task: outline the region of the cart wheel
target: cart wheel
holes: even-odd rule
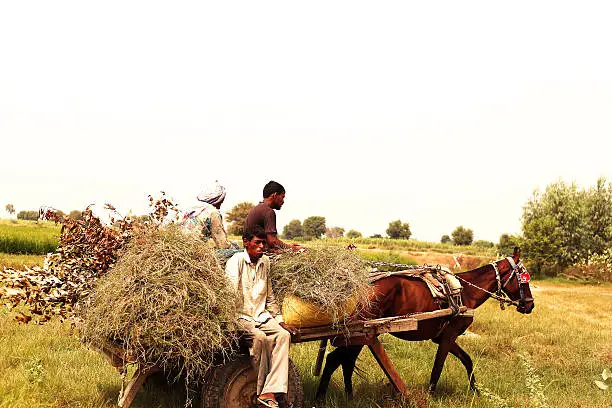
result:
[[[243,356],[214,369],[207,382],[202,388],[201,408],[245,408],[258,407],[256,400],[257,375],[252,367],[248,356]],[[288,402],[292,402],[295,408],[303,408],[303,390],[300,375],[293,362],[289,360]],[[279,400],[280,408],[286,407],[286,401]]]

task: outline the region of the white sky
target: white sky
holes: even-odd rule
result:
[[[612,31],[610,2],[453,2],[244,2],[29,1],[0,3],[0,213],[9,202],[19,211],[46,204],[68,211],[93,203],[112,202],[121,212],[146,210],[147,194],[164,190],[184,207],[196,204],[195,197],[204,184],[217,179],[229,189],[223,211],[242,201],[258,202],[263,185],[272,178],[287,187],[286,205],[277,214],[280,228],[291,219],[325,215],[328,225],[356,229],[367,235],[384,234],[389,222],[398,218],[410,224],[415,239],[436,241],[459,225],[474,229],[475,238],[497,241],[501,232],[519,233],[522,207],[534,191],[561,178],[589,187],[602,175],[612,179]]]

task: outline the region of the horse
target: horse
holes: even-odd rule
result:
[[[491,263],[473,270],[455,275],[463,284],[461,299],[463,305],[470,309],[476,309],[491,297],[500,301],[500,306],[503,310],[505,304],[515,305],[519,313],[530,314],[535,306],[529,286],[529,274],[520,260],[520,248],[515,248],[512,256]],[[414,313],[433,311],[440,309],[427,286],[420,278],[397,275],[392,275],[372,283],[373,293],[370,305],[358,314],[358,319],[371,319],[406,315]],[[456,342],[457,337],[463,333],[473,323],[473,315],[464,316],[460,314],[452,318],[444,317],[419,321],[417,330],[392,333],[393,336],[409,341],[432,340],[438,347],[429,383],[429,392],[434,393],[444,364],[449,352],[458,358],[466,369],[470,387],[474,392],[478,392],[471,358]],[[317,399],[323,398],[327,390],[333,372],[342,364],[346,396],[351,399],[353,394],[352,377],[357,358],[364,345],[349,345],[340,346],[328,354],[316,396]]]

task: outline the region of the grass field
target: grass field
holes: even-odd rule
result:
[[[599,379],[603,368],[612,368],[612,285],[596,286],[543,281],[532,283],[536,306],[532,315],[521,315],[512,310],[500,311],[496,303],[488,302],[478,310],[469,336],[462,336],[459,342],[471,355],[475,363],[476,377],[484,391],[479,398],[468,391],[464,369],[456,359],[449,357],[436,394],[430,397],[425,392],[435,352],[432,342],[409,343],[384,335],[383,340],[388,352],[409,388],[411,399],[404,403],[392,398],[388,382],[367,350],[359,359],[360,375],[355,377],[355,399],[349,403],[344,398],[340,371],[334,375],[327,400],[321,403],[312,401],[318,380],[312,374],[317,344],[309,343],[292,346],[291,355],[301,372],[307,399],[305,407],[449,407],[612,407],[612,392],[597,389],[592,381]],[[121,385],[120,376],[101,355],[84,347],[66,325],[55,322],[44,326],[18,325],[13,321],[12,313],[3,307],[0,315],[0,407],[114,407]],[[184,401],[184,393],[164,387],[157,380],[138,395],[134,407],[181,407]]]
[[[387,380],[368,351],[363,352],[358,363],[359,374],[355,376],[355,400],[347,401],[343,395],[340,369],[334,376],[327,399],[322,402],[312,401],[319,380],[312,375],[317,349],[315,342],[292,346],[291,356],[301,371],[306,397],[305,407],[349,407],[353,408],[386,407],[608,407],[612,406],[612,392],[599,390],[594,384],[604,368],[612,369],[612,284],[598,286],[569,283],[560,279],[531,282],[537,308],[531,316],[521,315],[512,310],[502,312],[496,303],[488,302],[479,309],[469,335],[460,337],[459,342],[474,360],[476,376],[483,391],[481,397],[468,392],[464,369],[456,359],[449,357],[436,393],[433,397],[425,393],[436,348],[431,342],[408,343],[389,336],[382,336],[385,347],[409,388],[410,398],[404,402],[394,396]],[[15,324],[13,312],[0,305],[0,408],[11,407],[114,407],[121,385],[121,377],[100,354],[83,346],[67,324],[52,322],[43,326]],[[443,245],[397,240],[364,239],[360,240],[324,240],[308,241],[307,246],[357,244],[361,255],[366,259],[399,263],[443,263],[453,258],[448,254],[473,252],[471,261],[478,262],[496,256],[487,249],[450,246],[445,254]],[[182,407],[186,395],[180,386],[168,387],[161,378],[150,382],[138,396],[133,407]],[[0,221],[0,232],[12,237],[25,237],[23,242],[51,241],[60,231],[52,224]],[[31,266],[42,263],[43,255],[0,254],[0,267]]]
[[[12,254],[0,253],[0,269],[5,268],[21,269],[24,265],[30,267],[37,266],[41,266],[44,259],[44,255],[34,255]]]
[[[58,237],[60,233],[60,227],[51,222],[33,221],[0,220],[0,253],[21,254],[45,254],[49,252],[53,252],[57,247]]]

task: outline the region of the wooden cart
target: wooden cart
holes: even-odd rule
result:
[[[440,318],[473,317],[473,310],[461,306],[458,315],[450,308],[441,310],[394,317],[351,322],[340,328],[325,326],[302,328],[292,338],[292,343],[299,343],[311,341],[320,341],[319,353],[315,366],[315,374],[319,376],[328,340],[332,340],[334,345],[367,345],[381,368],[397,392],[406,394],[406,386],[378,338],[379,334],[417,330],[419,321],[429,319]],[[241,355],[233,360],[212,369],[204,382],[201,401],[202,408],[248,408],[256,406],[256,384],[257,376],[250,363],[248,355]],[[157,366],[143,368],[138,366],[134,374],[120,394],[118,403],[119,407],[128,408],[149,375],[163,370]],[[300,375],[294,364],[290,360],[288,400],[293,402],[295,408],[303,408],[303,393]],[[109,346],[100,350],[109,360],[113,366],[122,369],[128,364],[133,363],[136,359],[119,348]],[[279,401],[282,408],[287,402]]]

